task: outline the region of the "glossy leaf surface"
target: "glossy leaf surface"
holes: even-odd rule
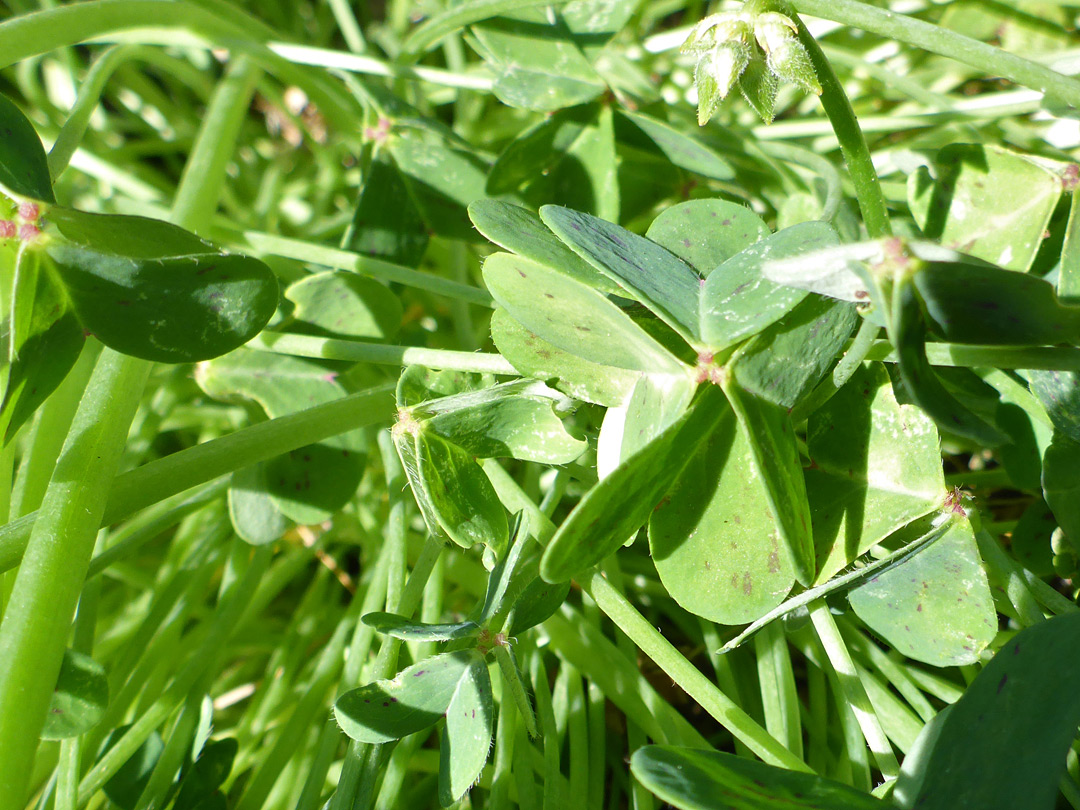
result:
[[[335,718],[346,735],[359,742],[386,743],[427,728],[432,725],[445,713],[462,681],[469,676],[480,656],[475,650],[463,650],[433,656],[403,670],[393,679],[377,681],[346,692],[337,699],[334,708]]]
[[[17,195],[51,203],[55,201],[46,155],[34,127],[18,107],[4,95],[0,94],[0,184]]]

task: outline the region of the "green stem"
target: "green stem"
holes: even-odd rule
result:
[[[821,103],[830,120],[844,156],[867,231],[870,239],[891,235],[892,231],[885,200],[880,187],[880,182],[864,137],[850,102],[830,63],[813,37],[799,18],[795,16],[799,40],[806,50],[822,88]]]
[[[1080,107],[1080,81],[1063,75],[1044,66],[931,23],[852,0],[787,0],[800,12],[841,23],[959,61],[991,76],[1000,76],[1020,85],[1027,86],[1056,97],[1075,107]]]
[[[111,524],[139,510],[178,493],[236,470],[361,427],[389,422],[392,413],[394,384],[385,384],[326,404],[257,424],[156,460],[118,476],[109,493],[102,519],[95,527]],[[0,528],[0,570],[6,570],[18,564],[39,513],[31,513]]]
[[[299,240],[253,231],[235,231],[217,227],[208,234],[216,240],[245,251],[288,258],[332,268],[345,268],[370,277],[397,283],[486,307],[494,306],[491,296],[484,290],[362,254]]]
[[[248,348],[279,354],[354,362],[365,362],[398,366],[417,364],[435,369],[511,375],[519,374],[500,354],[434,349],[406,346],[398,346],[358,341],[276,332],[263,332],[247,344]]]
[[[101,357],[76,416],[29,540],[0,630],[0,659],[6,663],[0,674],[0,810],[17,810],[23,806],[34,755],[54,686],[108,494],[150,365],[106,350]]]
[[[741,740],[765,762],[793,770],[808,772],[809,768],[803,761],[788,750],[724,694],[689,661],[598,572],[594,571],[585,575],[581,584],[583,590],[590,595],[604,613],[651,659],[700,706],[735,737]]]
[[[1080,348],[1068,346],[1039,347],[985,346],[943,343],[926,343],[926,354],[931,365],[979,368],[983,367],[1003,369],[1041,369],[1065,371],[1080,371]],[[866,359],[896,362],[897,358],[891,342],[885,340],[876,340],[867,353]]]

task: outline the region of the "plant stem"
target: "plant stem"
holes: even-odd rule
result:
[[[864,137],[850,102],[831,65],[814,38],[796,14],[794,20],[798,27],[798,37],[808,54],[822,88],[821,103],[830,120],[845,159],[868,234],[871,239],[891,235],[892,231],[885,200],[880,187],[880,182]]]
[[[79,408],[26,549],[0,631],[0,659],[6,663],[0,673],[0,810],[17,810],[22,807],[35,752],[86,573],[104,506],[150,364],[104,351]]]
[[[434,349],[420,347],[388,345],[354,340],[336,339],[288,333],[263,332],[247,344],[247,348],[287,355],[353,362],[365,362],[399,366],[418,364],[435,369],[511,375],[519,374],[500,354]]]
[[[1004,369],[1042,369],[1066,371],[1080,371],[1080,348],[1065,346],[1043,347],[982,346],[944,343],[926,343],[926,354],[931,365],[978,368],[982,367]],[[867,353],[866,359],[893,362],[897,361],[892,344],[886,340],[876,340]]]
[[[357,253],[304,241],[253,231],[236,231],[219,228],[209,232],[211,237],[241,249],[265,255],[274,255],[333,268],[345,268],[370,277],[398,283],[486,307],[493,307],[493,302],[489,294],[480,288],[441,278],[430,273],[420,272],[407,267]]]
[[[108,496],[102,522],[107,525],[180,492],[241,468],[364,426],[389,422],[392,413],[394,384],[386,384],[302,411],[257,424],[164,457],[117,476]],[[39,513],[35,512],[0,527],[0,570],[6,570],[18,564]]]
[[[1027,86],[1056,97],[1075,107],[1080,107],[1080,82],[1036,63],[934,24],[852,0],[787,0],[799,12],[838,22],[959,61],[992,76],[1000,76],[1020,85]]]

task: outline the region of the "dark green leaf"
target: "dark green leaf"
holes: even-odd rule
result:
[[[183,777],[173,810],[208,810],[212,807],[224,807],[224,796],[218,789],[224,784],[232,769],[239,745],[235,738],[229,737],[209,742],[202,751],[193,766]]]
[[[597,217],[557,206],[548,205],[540,209],[541,218],[556,235],[580,256],[621,286],[688,341],[696,346],[699,335],[698,297],[703,281],[692,268],[676,256],[650,240]]]
[[[57,740],[77,737],[95,726],[105,713],[109,699],[109,687],[104,668],[90,657],[69,648],[65,652],[56,686],[52,696],[41,737],[47,740]]]
[[[514,637],[543,622],[555,613],[567,598],[572,584],[568,581],[557,583],[550,583],[537,576],[525,588],[515,603],[510,627],[506,635]]]
[[[1054,437],[1043,458],[1042,486],[1045,499],[1064,534],[1075,549],[1080,553],[1080,491],[1080,443],[1056,431]]]
[[[88,249],[134,259],[162,259],[189,256],[210,256],[220,253],[212,244],[177,226],[161,220],[135,216],[89,213],[57,206],[49,210],[48,219],[67,240]]]
[[[154,729],[129,759],[111,776],[102,789],[105,796],[122,810],[135,810],[139,798],[147,784],[164,748],[163,740],[158,732]],[[99,759],[113,747],[131,726],[125,725],[117,728],[108,735],[97,754]]]
[[[783,769],[750,759],[716,751],[650,745],[637,750],[631,758],[631,770],[635,777],[651,791],[680,810],[783,810],[788,807],[806,810],[886,810],[890,805],[844,784],[810,774]]]
[[[233,473],[227,495],[230,520],[238,536],[252,545],[264,545],[275,541],[281,537],[288,527],[288,522],[276,505],[268,487],[263,465],[255,465]]]
[[[1076,442],[1080,442],[1080,375],[1071,371],[1039,370],[1029,370],[1027,374],[1032,391],[1043,405],[1056,430]]]
[[[344,248],[365,256],[373,256],[393,263],[411,267],[418,266],[425,253],[429,239],[426,225],[392,157],[384,149],[378,149],[366,174]]]
[[[448,238],[475,241],[477,236],[469,221],[466,209],[469,204],[486,196],[485,189],[488,167],[473,153],[439,142],[408,136],[391,139],[390,149],[412,198],[426,224],[434,233]]]
[[[470,621],[442,624],[430,624],[415,622],[405,616],[382,612],[364,614],[362,618],[363,623],[373,628],[377,631],[396,638],[412,641],[448,641],[456,639],[476,637],[480,631],[479,625]]]
[[[55,202],[46,155],[34,127],[17,106],[5,96],[0,93],[0,184],[17,195],[51,203]]]
[[[1080,724],[1080,613],[1056,617],[1028,628],[1009,640],[982,670],[943,720],[917,773],[904,773],[895,794],[901,807],[930,810],[1050,810],[1055,806],[1059,780],[1065,772],[1066,754]]]
[[[47,245],[45,251],[55,264],[81,324],[103,342],[117,351],[150,360],[169,363],[192,362],[222,355],[250,340],[262,329],[277,308],[278,288],[276,279],[264,263],[246,257],[230,255],[210,255],[146,259],[101,252],[56,240]]]

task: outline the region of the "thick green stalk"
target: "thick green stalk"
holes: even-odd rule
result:
[[[851,104],[840,82],[820,47],[799,18],[795,16],[799,40],[806,49],[822,89],[820,98],[822,106],[829,118],[840,145],[853,184],[863,220],[870,239],[891,235],[892,231],[886,204],[868,147]]]
[[[118,476],[108,496],[102,522],[108,525],[173,495],[233,471],[348,431],[369,425],[388,422],[392,413],[394,384],[387,384],[354,394],[332,402],[245,428],[233,433],[161,458]],[[36,511],[0,528],[0,572],[18,564],[38,515]]]
[[[18,810],[24,803],[32,763],[57,675],[105,503],[150,364],[105,351],[101,358],[79,409],[31,535],[0,630],[0,722],[0,810]]]
[[[838,22],[959,61],[991,76],[1000,76],[1017,84],[1033,88],[1054,96],[1075,107],[1080,107],[1080,81],[1056,72],[1044,66],[931,23],[854,0],[787,0],[799,12]]]

